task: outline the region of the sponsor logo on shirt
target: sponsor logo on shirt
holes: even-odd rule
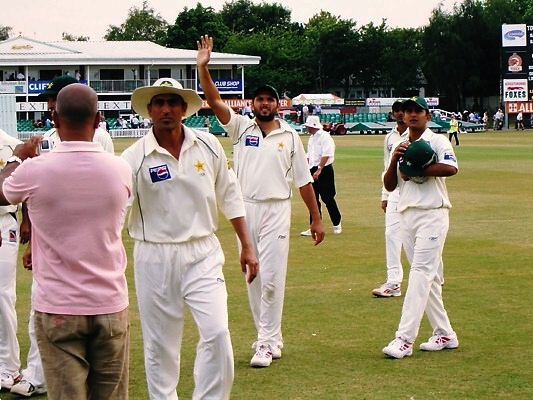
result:
[[[259,137],[251,135],[247,135],[246,137],[245,146],[248,146],[259,147]]]
[[[149,171],[152,183],[160,182],[171,178],[170,172],[167,165],[163,165],[149,168]]]
[[[453,153],[445,153],[444,156],[444,160],[449,160],[455,162],[456,162],[456,159]]]

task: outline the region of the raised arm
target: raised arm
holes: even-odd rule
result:
[[[227,124],[230,120],[231,115],[228,106],[223,101],[211,77],[208,67],[213,46],[213,39],[207,35],[203,35],[197,43],[198,47],[197,62],[197,66],[200,83],[208,104],[222,124]]]

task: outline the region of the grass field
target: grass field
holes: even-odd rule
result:
[[[311,239],[299,236],[299,232],[307,228],[308,215],[298,195],[293,200],[291,243],[283,326],[285,345],[282,358],[265,369],[249,368],[255,332],[237,259],[235,238],[227,221],[222,220],[218,234],[226,255],[225,272],[229,295],[229,314],[235,360],[235,380],[232,395],[234,400],[265,399],[377,399],[427,400],[490,399],[533,399],[532,292],[533,266],[533,132],[500,131],[460,135],[461,145],[455,149],[461,171],[447,181],[453,208],[450,214],[450,228],[444,252],[445,273],[444,302],[460,341],[459,349],[432,353],[415,350],[412,357],[399,360],[388,359],[380,351],[393,337],[399,320],[403,298],[374,299],[369,292],[384,280],[384,216],[380,204],[383,135],[372,135],[335,137],[337,148],[335,166],[339,206],[343,215],[343,234],[336,236],[331,235],[331,225],[326,212],[325,221],[328,235],[321,245],[313,248]],[[130,263],[128,270],[131,305],[131,332],[130,399],[147,400],[142,353],[142,342],[132,275],[131,240],[124,235]],[[182,350],[182,368],[178,393],[181,399],[191,399],[193,386],[192,373],[197,337],[196,329],[189,314]],[[19,267],[18,278],[19,335],[24,366],[28,347],[27,326],[31,274]],[[415,348],[432,334],[424,318]],[[121,152],[131,141],[123,139],[114,141],[117,153]],[[231,145],[228,138],[219,138],[230,155]],[[1,400],[16,398],[3,391]],[[404,262],[406,278],[409,266]]]

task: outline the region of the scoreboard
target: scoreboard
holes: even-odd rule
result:
[[[527,102],[533,100],[533,25],[519,24],[504,24],[502,27],[502,67],[503,89],[503,102]]]

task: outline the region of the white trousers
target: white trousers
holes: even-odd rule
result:
[[[38,284],[36,280],[33,278],[31,290],[31,305],[28,326],[28,330],[30,342],[30,347],[28,352],[26,368],[21,372],[24,379],[30,382],[35,386],[46,386],[43,368],[40,353],[38,348],[35,330],[35,312],[33,307],[34,301],[34,293],[36,292]]]
[[[452,334],[453,330],[443,304],[442,295],[442,286],[444,282],[442,253],[449,225],[449,210],[445,208],[431,210],[409,209],[400,214],[404,249],[408,260],[411,266],[409,276],[408,286],[403,305],[401,318],[396,336],[413,343],[418,335],[419,327],[425,311],[433,330],[433,334]]]
[[[253,282],[247,286],[249,302],[257,332],[257,342],[267,343],[273,347],[283,348],[283,341],[281,328],[289,247],[291,208],[291,200],[281,200],[255,203],[245,202],[247,224],[255,252],[259,262],[259,273]]]
[[[385,216],[385,245],[386,253],[387,275],[387,284],[401,284],[403,280],[403,267],[401,263],[401,257],[402,241],[400,225],[400,217],[397,209],[398,205],[398,202],[388,201],[387,204]]]
[[[2,239],[2,244],[0,247],[0,372],[18,373],[20,366],[20,349],[17,337],[16,291],[16,279],[17,261],[19,245],[19,229],[17,221],[9,214],[0,215],[0,227]]]
[[[234,376],[233,352],[228,325],[227,296],[226,286],[222,270],[224,258],[219,242],[214,234],[205,238],[181,244],[160,244],[135,241],[133,254],[135,282],[143,336],[145,365],[149,395],[151,400],[178,400],[177,389],[180,369],[180,354],[186,305],[188,306],[198,328],[199,338],[194,369],[195,387],[192,400],[216,400],[229,399]]]

